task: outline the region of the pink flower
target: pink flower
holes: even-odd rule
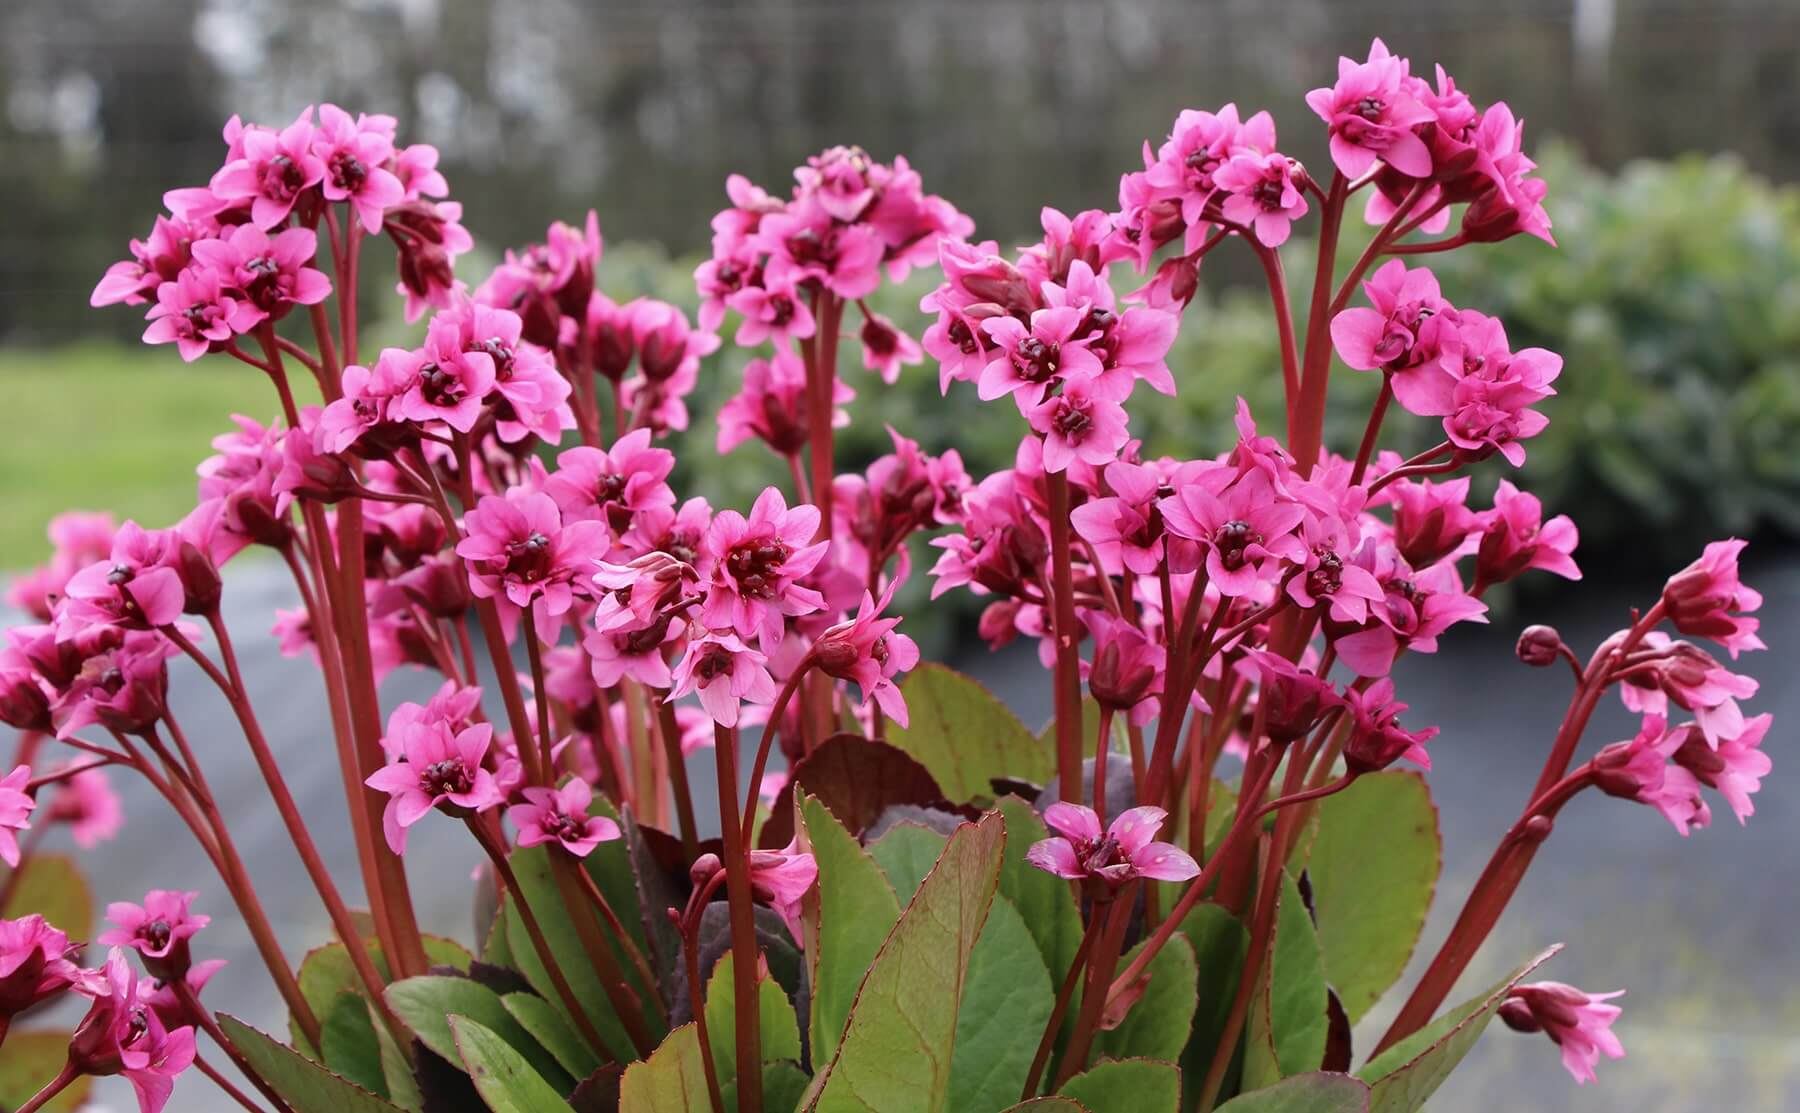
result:
[[[687,624],[668,613],[650,616],[641,623],[614,624],[604,630],[590,630],[583,636],[583,646],[590,659],[593,682],[601,688],[612,688],[627,676],[650,688],[667,689],[672,683],[670,668],[663,654],[663,647],[677,643],[687,630]]]
[[[385,348],[373,366],[350,365],[344,369],[341,379],[342,396],[325,407],[314,430],[314,447],[320,452],[341,453],[360,440],[364,434],[388,424],[399,425],[404,421],[399,412],[399,399],[412,388],[423,357],[420,353],[398,348]]]
[[[1273,743],[1283,745],[1304,738],[1330,710],[1348,705],[1328,680],[1276,654],[1263,650],[1251,650],[1246,656],[1242,671],[1249,676],[1253,669],[1259,683],[1257,709],[1263,717],[1264,728]]]
[[[442,173],[437,169],[440,153],[436,147],[426,144],[413,144],[397,151],[392,172],[401,185],[408,200],[424,196],[443,197],[448,195],[449,187]]]
[[[1736,701],[1754,696],[1760,687],[1755,679],[1730,672],[1699,647],[1684,641],[1672,642],[1660,631],[1652,631],[1643,638],[1642,647],[1652,651],[1644,661],[1622,672],[1619,692],[1625,705],[1633,711],[1665,713],[1669,702],[1693,713],[1698,727],[1709,745],[1717,745],[1722,739],[1742,732],[1746,723]]]
[[[890,584],[878,601],[866,592],[855,616],[851,620],[831,626],[815,642],[811,652],[819,668],[829,676],[856,682],[861,690],[865,704],[871,700],[902,728],[909,724],[906,703],[892,678],[915,667],[920,659],[919,649],[910,637],[893,631],[902,619],[880,617],[891,601],[894,585]]]
[[[1529,234],[1555,247],[1550,231],[1551,222],[1541,203],[1549,188],[1545,182],[1527,176],[1537,165],[1522,152],[1524,123],[1516,120],[1506,103],[1497,102],[1484,111],[1472,137],[1476,166],[1486,179],[1485,188],[1464,189],[1474,197],[1464,211],[1461,234],[1472,242],[1495,242],[1520,233]]]
[[[149,301],[162,283],[173,281],[190,260],[192,242],[201,235],[185,221],[158,216],[148,240],[130,240],[131,259],[111,264],[91,295],[89,304],[95,308],[113,304],[141,305]]]
[[[1736,539],[1708,543],[1701,557],[1666,582],[1661,599],[1671,622],[1683,633],[1708,638],[1726,647],[1735,660],[1740,651],[1766,648],[1757,634],[1759,620],[1745,616],[1761,607],[1762,596],[1739,580],[1738,558],[1748,542]]]
[[[1303,552],[1300,574],[1286,580],[1286,595],[1301,608],[1328,607],[1328,619],[1338,623],[1361,624],[1367,620],[1370,606],[1384,602],[1384,589],[1370,570],[1348,558],[1359,547],[1364,488],[1348,485],[1348,467],[1332,465],[1318,473],[1320,481],[1296,483],[1292,491],[1305,510],[1298,532]]]
[[[1460,621],[1485,621],[1486,605],[1464,592],[1453,561],[1443,561],[1422,570],[1414,570],[1396,551],[1369,538],[1349,560],[1373,575],[1384,591],[1383,601],[1371,608],[1369,621],[1359,628],[1341,626],[1327,621],[1327,632],[1332,635],[1341,660],[1361,677],[1385,676],[1402,647],[1420,652],[1436,652],[1438,635]]]
[[[384,220],[397,247],[399,280],[395,290],[405,298],[404,318],[409,324],[419,319],[427,308],[450,309],[466,287],[454,274],[454,259],[473,248],[473,237],[459,223],[463,208],[458,203],[411,200],[389,209]]]
[[[503,796],[493,774],[482,765],[492,740],[492,726],[482,722],[455,732],[443,722],[424,722],[408,727],[397,741],[387,737],[383,744],[400,752],[391,762],[366,779],[367,786],[391,794],[383,815],[384,835],[395,855],[405,853],[408,829],[435,808],[443,807],[454,816],[483,811],[502,803]]]
[[[168,1028],[149,1002],[148,986],[139,983],[120,948],[110,950],[102,975],[91,989],[94,1002],[70,1039],[69,1062],[84,1074],[103,1076],[123,1074],[134,1088],[142,1113],[160,1113],[171,1096],[176,1078],[191,1066],[195,1057],[195,1040],[193,1027]]]
[[[1119,311],[1115,295],[1104,277],[1093,271],[1085,260],[1072,261],[1061,285],[1046,283],[1042,290],[1051,306],[1071,306],[1084,311],[1084,318],[1072,336],[1101,361],[1104,380],[1123,379],[1122,390],[1128,395],[1130,386],[1139,379],[1164,395],[1174,396],[1176,389],[1166,358],[1179,330],[1179,314],[1160,309],[1135,306]]]
[[[175,342],[183,361],[193,362],[211,350],[213,345],[229,341],[233,335],[231,322],[237,312],[236,300],[223,292],[216,274],[211,268],[190,265],[173,281],[162,283],[156,290],[157,302],[146,316],[150,322],[143,335],[144,342],[152,344]]]
[[[86,566],[68,581],[65,600],[57,618],[58,629],[67,635],[92,625],[116,625],[130,629],[150,629],[175,623],[182,612],[185,594],[175,563],[181,538],[172,530],[148,532],[134,522],[126,522],[115,537],[110,557]]]
[[[331,281],[320,271],[305,265],[315,258],[317,235],[308,228],[289,228],[272,237],[254,225],[239,225],[215,239],[197,241],[192,249],[196,259],[211,270],[221,286],[237,294],[228,324],[235,333],[249,332],[264,320],[279,319],[294,305],[312,305],[323,301],[331,292]]]
[[[319,107],[320,125],[310,147],[324,165],[323,192],[326,201],[347,201],[368,235],[380,233],[386,208],[404,201],[407,192],[399,178],[386,167],[395,157],[391,118],[365,116],[355,119],[336,105],[324,104]],[[431,163],[434,167],[436,152],[431,150]]]
[[[1244,151],[1235,154],[1214,176],[1215,183],[1227,195],[1221,206],[1221,215],[1228,221],[1254,231],[1257,240],[1266,248],[1280,247],[1289,238],[1292,222],[1307,213],[1308,205],[1296,178],[1299,167],[1295,161],[1279,152],[1259,153]]]
[[[640,369],[650,381],[665,381],[678,375],[697,373],[700,359],[718,349],[721,341],[712,331],[691,331],[685,314],[677,307],[662,301],[640,298],[625,307],[638,356]]]
[[[1396,258],[1383,265],[1363,287],[1373,308],[1348,308],[1331,320],[1331,339],[1340,358],[1354,370],[1387,370],[1396,397],[1409,412],[1423,416],[1440,416],[1453,412],[1455,379],[1451,370],[1461,359],[1461,341],[1456,326],[1457,310],[1441,296],[1437,279],[1427,267],[1409,269]]]
[[[81,947],[70,942],[65,934],[49,924],[39,915],[34,914],[15,919],[0,919],[0,1024],[71,987],[82,986],[90,977],[76,962]]]
[[[737,726],[740,714],[740,701],[748,700],[761,704],[772,704],[777,694],[773,680],[766,667],[767,658],[730,633],[712,633],[690,641],[684,654],[673,670],[674,687],[668,698],[672,700],[696,691],[708,715],[718,724],[727,727]]]
[[[1130,388],[1130,380],[1072,379],[1063,383],[1061,392],[1045,399],[1030,409],[1027,415],[1029,426],[1044,438],[1043,463],[1047,472],[1063,472],[1077,461],[1096,467],[1111,463],[1130,439],[1127,413],[1119,403]]]
[[[1405,59],[1390,55],[1383,41],[1375,38],[1365,63],[1340,56],[1336,86],[1309,91],[1306,102],[1330,128],[1330,153],[1339,171],[1353,180],[1370,171],[1378,160],[1413,178],[1426,178],[1432,174],[1430,151],[1413,129],[1436,120],[1435,114],[1415,99],[1407,90],[1408,65]]]
[[[1383,677],[1364,690],[1352,688],[1343,693],[1353,719],[1351,734],[1344,747],[1343,756],[1347,767],[1354,773],[1379,771],[1403,758],[1429,771],[1430,759],[1424,745],[1439,733],[1438,727],[1430,727],[1418,732],[1409,732],[1398,724],[1398,716],[1407,710],[1408,705],[1394,700],[1395,689],[1391,678]]]
[[[818,592],[799,583],[821,562],[830,542],[811,543],[819,528],[819,510],[808,504],[789,509],[779,489],[769,487],[758,497],[748,519],[733,510],[720,511],[714,518],[702,544],[699,569],[708,586],[700,622],[714,630],[733,630],[743,638],[758,637],[764,652],[772,652],[782,639],[785,617],[809,614],[824,608],[824,600]]]
[[[150,890],[141,906],[127,902],[115,902],[108,905],[106,917],[115,926],[100,935],[98,941],[103,945],[136,949],[151,973],[162,978],[181,977],[190,966],[187,941],[210,923],[210,916],[190,913],[190,906],[200,893],[159,890]]]
[[[16,833],[29,829],[29,814],[36,808],[36,802],[27,791],[31,778],[30,765],[19,765],[0,780],[0,859],[10,867],[18,867],[21,855]]]
[[[804,364],[797,354],[782,349],[769,359],[754,359],[745,366],[743,388],[719,409],[717,451],[725,454],[753,436],[760,439],[781,456],[795,456],[808,444],[810,395]],[[854,391],[840,380],[834,380],[832,424],[835,429],[849,425],[849,414],[841,407],[854,399]]]
[[[924,352],[913,338],[880,314],[865,313],[864,322],[859,332],[864,368],[878,372],[883,380],[890,385],[898,381],[901,366],[921,363]]]
[[[1138,575],[1154,575],[1162,557],[1164,545],[1162,519],[1155,505],[1164,480],[1153,467],[1119,460],[1106,464],[1104,472],[1106,487],[1112,494],[1087,500],[1070,513],[1075,531],[1095,548],[1108,573],[1118,574],[1122,568]]]
[[[1510,1028],[1526,1033],[1542,1031],[1560,1047],[1563,1064],[1579,1085],[1596,1080],[1595,1066],[1602,1055],[1615,1060],[1625,1057],[1625,1051],[1611,1028],[1622,1009],[1605,1003],[1625,994],[1624,990],[1593,995],[1563,983],[1543,982],[1515,986],[1497,1013]]]
[[[1556,393],[1549,385],[1562,371],[1562,357],[1536,347],[1511,352],[1500,320],[1467,310],[1459,312],[1458,328],[1463,357],[1452,396],[1453,407],[1442,423],[1448,439],[1460,449],[1483,454],[1496,450],[1514,466],[1523,464],[1526,454],[1521,442],[1544,430],[1549,421],[1530,406]]]
[[[886,250],[880,237],[866,224],[838,224],[818,201],[798,201],[785,211],[765,216],[748,244],[769,256],[765,266],[765,284],[772,289],[794,289],[808,281],[816,281],[847,302],[865,297],[880,284],[880,267]]]
[[[1638,734],[1631,740],[1613,743],[1600,750],[1591,761],[1593,784],[1606,794],[1654,806],[1684,838],[1694,829],[1709,826],[1711,814],[1700,793],[1700,782],[1686,766],[1668,764],[1668,758],[1689,739],[1685,727],[1670,731],[1665,718],[1659,714],[1647,714],[1643,719]]]
[[[1237,105],[1228,103],[1216,113],[1185,108],[1176,118],[1169,139],[1159,148],[1155,161],[1147,166],[1142,177],[1156,196],[1179,201],[1181,220],[1189,227],[1183,250],[1190,252],[1201,246],[1207,226],[1203,215],[1219,189],[1214,177],[1234,153],[1244,148],[1257,153],[1272,151],[1276,144],[1275,127],[1268,112],[1258,112],[1246,121],[1240,121]]]
[[[569,610],[574,598],[574,584],[579,580],[584,591],[591,562],[605,555],[607,527],[596,521],[573,521],[565,524],[555,501],[548,495],[514,487],[503,496],[485,496],[464,517],[468,536],[455,547],[468,564],[471,591],[480,599],[503,595],[513,605],[523,609],[543,600],[535,609],[540,637],[553,642],[558,618]]]
[[[496,377],[493,359],[484,352],[464,352],[431,345],[429,341],[425,349],[409,353],[397,363],[409,382],[407,389],[389,405],[388,417],[417,422],[440,421],[459,432],[466,433],[472,430],[495,383]]]
[[[112,515],[104,512],[67,511],[52,517],[46,531],[54,552],[47,564],[13,579],[5,595],[5,602],[44,623],[51,620],[53,604],[63,595],[67,582],[77,571],[109,555],[117,527]]]
[[[1472,536],[1483,528],[1483,517],[1467,506],[1470,478],[1466,476],[1438,483],[1429,480],[1400,480],[1383,487],[1380,498],[1392,507],[1393,541],[1402,559],[1411,567],[1428,567],[1447,557],[1464,551]]]
[[[82,849],[91,849],[115,836],[123,825],[123,811],[119,797],[113,790],[105,768],[87,768],[62,780],[52,800],[45,818],[50,823],[69,823],[72,838]]]
[[[1688,729],[1680,746],[1674,751],[1673,760],[1701,783],[1720,792],[1741,824],[1755,811],[1750,797],[1760,789],[1761,781],[1772,769],[1772,760],[1759,748],[1773,721],[1773,715],[1764,714],[1744,721],[1743,730],[1731,737],[1710,741],[1695,728]]]
[[[753,894],[765,901],[780,915],[795,940],[801,940],[800,908],[802,900],[817,879],[817,863],[810,853],[798,852],[796,839],[779,851],[753,850],[748,854]]]
[[[983,320],[981,326],[995,348],[978,381],[978,397],[989,401],[1012,393],[1023,413],[1042,402],[1052,384],[1074,378],[1091,379],[1099,377],[1105,367],[1076,334],[1084,325],[1087,313],[1070,305],[1041,309],[1031,313],[1029,325],[1013,317],[994,317]]]
[[[1578,532],[1573,522],[1564,514],[1543,522],[1541,502],[1533,495],[1521,491],[1507,480],[1501,479],[1496,492],[1494,509],[1488,515],[1477,554],[1475,594],[1488,585],[1506,582],[1531,569],[1541,569],[1571,580],[1581,580],[1581,573],[1570,555],[1578,543]]]
[[[1168,816],[1163,808],[1148,806],[1132,808],[1115,817],[1102,837],[1097,813],[1085,806],[1059,801],[1049,805],[1042,818],[1057,835],[1035,843],[1026,851],[1026,860],[1038,868],[1069,880],[1091,880],[1107,890],[1114,890],[1137,877],[1180,883],[1198,875],[1200,868],[1191,856],[1170,843],[1151,841]]]
[[[1306,514],[1300,503],[1280,494],[1262,470],[1248,473],[1220,490],[1215,490],[1217,471],[1208,472],[1206,477],[1178,485],[1173,496],[1163,498],[1157,504],[1171,533],[1200,544],[1210,582],[1222,594],[1236,598],[1252,592],[1259,583],[1272,578],[1282,561],[1303,561],[1306,551],[1294,532]]]
[[[637,429],[618,439],[608,451],[582,446],[563,451],[557,458],[557,469],[546,477],[541,488],[556,501],[566,522],[595,520],[604,523],[613,536],[622,535],[642,512],[673,507],[677,499],[666,481],[676,462],[671,451],[653,446],[649,429]]]
[[[311,150],[316,131],[312,122],[313,108],[309,104],[288,127],[279,132],[256,126],[245,127],[241,136],[243,148],[241,156],[227,163],[213,176],[210,186],[214,194],[227,201],[251,199],[251,219],[258,228],[269,229],[286,219],[302,192],[321,183],[326,173],[325,163]]]
[[[173,980],[159,979],[149,988],[140,986],[140,998],[162,1021],[164,1025],[177,1027],[192,1017],[188,1006],[177,993]],[[213,976],[229,964],[227,960],[213,959],[194,963],[182,979],[196,1000]]]
[[[602,842],[620,838],[622,833],[616,822],[604,816],[589,816],[588,811],[592,798],[592,788],[584,780],[572,779],[560,788],[527,787],[522,790],[526,803],[509,807],[507,817],[518,829],[518,846],[529,847],[555,842],[575,856],[585,858]]]
[[[58,738],[73,738],[80,730],[95,723],[123,733],[140,733],[163,716],[168,682],[166,659],[178,650],[161,635],[145,631],[127,631],[116,644],[108,638],[103,649],[81,659],[76,674],[67,681],[50,712]]]
[[[1139,627],[1103,611],[1089,610],[1081,612],[1082,621],[1096,641],[1091,663],[1082,662],[1090,694],[1103,707],[1126,712],[1132,725],[1143,725],[1156,716],[1159,710],[1167,655],[1161,645],[1145,636]]]

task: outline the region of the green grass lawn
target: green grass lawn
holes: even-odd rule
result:
[[[273,388],[257,370],[212,357],[193,365],[183,364],[172,348],[141,348],[95,343],[48,351],[0,351],[0,393],[6,408],[0,419],[0,570],[16,570],[40,562],[48,551],[43,529],[51,516],[66,508],[108,510],[158,528],[172,523],[195,505],[195,466],[210,453],[211,438],[230,429],[233,412],[268,420],[279,411]]]

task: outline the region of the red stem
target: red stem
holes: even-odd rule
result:
[[[1081,684],[1079,674],[1079,639],[1074,602],[1070,529],[1070,498],[1067,475],[1056,471],[1046,475],[1054,589],[1054,635],[1055,639],[1054,706],[1060,799],[1077,804],[1082,798]]]
[[[718,794],[729,905],[733,964],[736,1054],[740,1113],[762,1113],[760,1008],[757,984],[758,950],[755,935],[749,848],[741,833],[738,809],[737,735],[733,729],[718,725],[715,730]]]
[[[1042,1074],[1054,1049],[1057,1037],[1088,955],[1103,920],[1097,916],[1091,918],[1058,991],[1053,1007],[1021,1093],[1020,1102],[1026,1102],[1036,1095]]]

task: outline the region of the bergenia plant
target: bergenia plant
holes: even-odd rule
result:
[[[1436,882],[1437,827],[1426,779],[1439,729],[1410,714],[1392,668],[1487,615],[1487,592],[1534,571],[1579,580],[1576,527],[1508,479],[1546,423],[1561,358],[1510,343],[1503,321],[1451,302],[1430,256],[1526,234],[1553,245],[1540,183],[1506,104],[1478,105],[1440,69],[1430,83],[1379,42],[1305,99],[1329,141],[1330,165],[1308,168],[1281,152],[1269,112],[1188,110],[1121,182],[1117,211],[1043,212],[1040,241],[1004,252],[906,163],[839,146],[807,159],[786,191],[732,177],[697,284],[699,312],[607,291],[598,220],[559,225],[473,283],[457,270],[471,243],[431,147],[401,145],[393,117],[310,107],[281,128],[231,120],[213,180],[164,195],[169,211],[98,284],[92,301],[147,307],[145,341],[271,383],[271,419],[239,418],[199,468],[199,504],[165,529],[77,514],[52,523],[55,557],[10,594],[29,618],[0,647],[0,717],[21,734],[0,786],[0,1033],[47,1001],[87,998],[79,1028],[10,1033],[7,1078],[36,1071],[16,1110],[78,1100],[93,1076],[124,1074],[149,1113],[199,1071],[246,1110],[990,1111],[1418,1110],[1492,1017],[1551,1038],[1577,1082],[1622,1053],[1610,993],[1527,979],[1548,951],[1464,1006],[1444,1006],[1567,808],[1635,800],[1687,835],[1709,823],[1715,795],[1742,821],[1770,764],[1737,655],[1761,647],[1738,540],[1718,541],[1585,654],[1542,625],[1518,640],[1525,666],[1570,669],[1570,703],[1517,816],[1383,1034],[1353,1051],[1350,1034],[1407,966]],[[214,865],[289,1013],[284,1037],[264,1035],[200,998],[217,964],[189,877],[113,902],[102,934],[65,900],[36,911],[19,903],[82,885],[39,841],[60,824],[86,846],[118,830],[112,774],[144,777]],[[1286,407],[1194,434],[1184,457],[1149,457],[1132,435],[1132,409],[1206,380],[1166,360],[1209,254],[1246,251],[1267,275]],[[319,737],[339,771],[361,879],[331,873],[292,794],[283,767],[319,756],[274,752],[221,612],[221,566],[253,546],[274,551],[297,600],[274,624],[281,650],[320,669]],[[925,663],[892,604],[928,538],[930,595],[978,595],[987,642],[1035,641],[1056,717],[1036,733],[969,679]],[[935,375],[958,412],[1018,430],[1014,465],[981,477],[891,429],[892,452],[842,473],[833,446],[850,398],[908,374]],[[293,880],[247,864],[206,774],[220,749],[244,743],[336,935],[293,965],[258,895]],[[740,510],[674,489],[672,439],[723,335],[749,351],[740,391],[717,415],[719,452],[760,440],[789,476]],[[358,324],[367,251],[392,250],[415,346],[372,349]],[[1325,444],[1327,401],[1336,376],[1377,375],[1380,389],[1357,443]],[[470,838],[487,862],[475,878],[407,875],[405,853],[420,836]],[[242,739],[189,732],[171,710],[170,679],[217,688]],[[418,921],[417,886],[473,888],[476,930]],[[915,325],[870,308],[879,289],[935,266]],[[1610,698],[1643,716],[1637,735],[1585,754],[1589,719]],[[382,679],[402,667],[442,679],[426,703],[382,701]],[[1435,443],[1405,458],[1385,448],[1404,414]],[[1374,228],[1347,271],[1336,263],[1354,211]],[[1285,249],[1307,251],[1308,296],[1291,301]]]

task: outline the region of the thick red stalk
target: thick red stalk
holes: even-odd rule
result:
[[[739,1113],[762,1113],[761,1045],[759,993],[756,981],[759,962],[755,931],[749,848],[741,833],[738,803],[737,731],[715,725],[715,750],[720,815],[729,906],[734,989],[736,1058],[738,1069]]]
[[[1125,932],[1131,920],[1138,887],[1134,881],[1122,887],[1110,903],[1093,909],[1091,915],[1104,921],[1104,926],[1090,951],[1082,1003],[1054,1083],[1059,1088],[1070,1078],[1084,1070],[1110,994],[1107,992],[1119,959]]]
[[[681,744],[681,735],[673,703],[665,699],[658,701],[658,730],[666,757],[677,820],[685,858],[691,861],[697,854],[698,839],[694,804]]]
[[[1051,548],[1054,606],[1053,632],[1055,637],[1054,702],[1059,798],[1075,804],[1082,801],[1081,684],[1079,674],[1079,639],[1074,601],[1070,528],[1070,496],[1066,473],[1054,472],[1046,475]]]
[[[1295,422],[1289,433],[1288,447],[1302,475],[1308,474],[1320,456],[1332,348],[1329,336],[1329,311],[1336,250],[1349,183],[1336,171],[1321,214],[1320,240],[1308,320],[1300,384],[1300,396],[1294,408]]]
[[[1042,1075],[1054,1050],[1056,1038],[1073,997],[1073,991],[1085,966],[1087,956],[1104,921],[1101,917],[1091,917],[1060,986],[1022,1091],[1020,1101],[1027,1101],[1036,1096]]]

